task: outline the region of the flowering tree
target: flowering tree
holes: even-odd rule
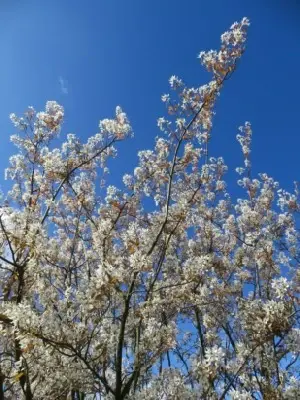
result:
[[[133,135],[125,113],[117,106],[115,118],[101,120],[98,133],[83,144],[71,133],[59,149],[50,144],[59,133],[63,119],[63,108],[54,102],[47,102],[45,112],[36,113],[31,107],[21,119],[12,113],[11,118],[19,133],[11,138],[20,151],[12,157],[5,176],[14,182],[11,190],[3,200],[0,212],[1,266],[0,301],[0,399],[192,399],[293,399],[300,395],[299,368],[300,333],[299,324],[299,235],[296,225],[299,207],[297,186],[294,195],[280,189],[278,183],[265,174],[252,178],[250,161],[251,127],[247,122],[237,136],[242,148],[244,167],[236,170],[241,176],[238,183],[244,190],[246,198],[233,202],[227,192],[224,177],[227,168],[222,158],[211,158],[208,154],[215,103],[223,86],[231,76],[243,52],[249,21],[245,18],[222,35],[220,51],[200,52],[200,61],[212,74],[211,82],[203,86],[188,89],[180,78],[171,76],[170,85],[174,95],[162,95],[169,117],[157,119],[163,135],[157,139],[153,150],[139,152],[139,163],[133,175],[124,175],[124,190],[109,185],[102,200],[96,187],[96,176],[107,171],[106,159],[116,156],[115,144]]]

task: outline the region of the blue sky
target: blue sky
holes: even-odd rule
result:
[[[241,165],[242,158],[235,138],[238,126],[247,120],[252,123],[254,132],[252,161],[254,165],[254,172],[266,172],[275,177],[284,187],[291,188],[293,180],[300,180],[300,162],[299,153],[300,137],[299,126],[300,104],[299,96],[300,90],[300,3],[295,0],[184,0],[100,0],[78,1],[1,0],[0,11],[0,46],[1,52],[0,75],[0,171],[8,165],[8,158],[14,151],[8,137],[15,132],[8,118],[10,112],[22,113],[31,104],[38,110],[42,109],[47,100],[58,100],[65,108],[66,116],[62,137],[69,132],[78,134],[82,140],[97,132],[99,119],[112,116],[116,105],[121,105],[128,114],[135,132],[135,138],[119,145],[119,157],[112,164],[110,182],[118,183],[123,173],[132,171],[137,162],[136,151],[152,147],[157,134],[156,119],[164,114],[164,107],[160,100],[160,95],[168,91],[168,79],[173,74],[178,75],[192,86],[206,83],[209,77],[200,64],[197,56],[200,51],[218,47],[220,35],[236,20],[246,16],[251,20],[247,50],[235,74],[227,84],[217,104],[212,143],[212,155],[223,156],[228,165],[233,168]],[[5,189],[6,185],[0,177],[0,183]]]

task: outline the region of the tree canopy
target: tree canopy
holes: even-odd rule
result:
[[[227,191],[225,176],[227,168],[223,158],[212,157],[209,150],[215,104],[224,86],[228,84],[245,49],[248,18],[243,18],[222,35],[220,50],[199,53],[201,62],[211,74],[211,81],[199,87],[188,87],[177,75],[170,78],[171,93],[161,96],[167,108],[167,115],[158,119],[161,136],[156,139],[154,149],[138,152],[139,162],[133,174],[123,176],[124,188],[106,185],[107,160],[117,156],[116,145],[132,136],[132,128],[124,111],[117,106],[114,118],[100,121],[98,133],[83,143],[73,134],[68,134],[64,143],[55,148],[64,118],[64,108],[53,101],[48,101],[44,112],[37,112],[30,106],[22,118],[11,113],[11,119],[18,132],[10,138],[19,150],[11,159],[5,176],[13,182],[10,192],[3,196],[0,211],[1,274],[0,289],[0,399],[136,399],[205,399],[209,400],[294,399],[300,395],[299,368],[300,336],[299,321],[299,232],[297,225],[299,210],[299,192],[295,183],[295,193],[289,193],[265,173],[253,178],[251,166],[251,124],[246,122],[236,137],[241,146],[243,165],[237,171],[244,197],[235,201]]]

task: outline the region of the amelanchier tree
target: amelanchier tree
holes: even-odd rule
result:
[[[115,144],[133,135],[125,113],[117,106],[115,118],[101,120],[98,132],[84,144],[72,133],[58,149],[51,142],[58,136],[63,120],[63,108],[54,101],[47,102],[45,111],[37,113],[31,106],[21,119],[12,113],[11,118],[18,131],[11,139],[20,151],[11,159],[5,176],[13,181],[12,189],[2,201],[0,212],[1,263],[0,348],[0,399],[164,399],[237,399],[300,399],[299,362],[300,343],[299,314],[300,253],[297,220],[300,208],[297,186],[293,195],[281,189],[266,173],[252,178],[250,158],[251,126],[246,122],[237,137],[242,147],[244,167],[236,169],[241,178],[237,182],[244,190],[244,198],[234,202],[227,192],[224,178],[227,168],[222,158],[211,158],[208,153],[215,103],[223,86],[228,83],[244,50],[248,21],[245,17],[222,35],[220,51],[200,52],[199,59],[212,75],[211,81],[204,86],[188,88],[176,75],[169,80],[173,95],[162,95],[169,117],[157,119],[162,136],[157,139],[153,150],[139,151],[139,163],[133,174],[123,176],[124,188],[107,187],[102,199],[97,177],[107,172],[106,159],[116,156]]]

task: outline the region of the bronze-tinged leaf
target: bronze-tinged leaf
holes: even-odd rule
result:
[[[21,377],[25,375],[26,374],[22,371],[23,372],[20,372],[13,377],[13,379],[16,383],[17,382],[19,381]]]

